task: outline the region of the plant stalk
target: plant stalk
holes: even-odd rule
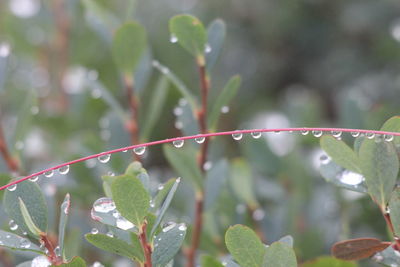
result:
[[[146,231],[147,227],[147,222],[145,221],[142,226],[141,232],[139,236],[140,242],[143,249],[145,258],[145,262],[144,266],[147,267],[152,267],[152,260],[151,256],[152,252],[152,249],[150,245],[147,241]]]
[[[49,239],[46,233],[42,233],[40,236],[40,239],[43,244],[48,251],[47,256],[48,260],[53,264],[51,265],[56,265],[54,266],[60,265],[63,263],[62,259],[58,256],[56,254],[54,250],[54,246],[53,245]]]
[[[11,172],[18,173],[19,169],[19,165],[16,159],[12,157],[7,147],[6,141],[4,136],[3,131],[1,124],[0,125],[0,152],[8,168]]]
[[[394,228],[390,217],[390,213],[389,213],[384,210],[382,210],[382,213],[388,227],[392,234],[394,238],[395,244],[395,249],[398,251],[400,251],[400,241],[399,237],[395,234]]]

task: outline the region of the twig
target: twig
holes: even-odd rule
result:
[[[142,226],[141,232],[139,235],[140,242],[143,249],[144,254],[145,258],[145,267],[152,267],[152,257],[151,259],[152,250],[151,246],[147,242],[146,232],[147,226],[147,222],[145,221]]]
[[[395,247],[397,251],[400,251],[400,241],[399,237],[395,234],[394,228],[390,217],[390,213],[384,210],[382,210],[382,213],[388,227],[392,234],[394,238],[395,243],[396,243]]]
[[[133,145],[128,146],[107,151],[95,154],[74,160],[57,165],[31,174],[22,178],[13,181],[6,185],[0,187],[0,191],[12,185],[17,184],[26,180],[33,177],[41,175],[49,171],[56,170],[67,165],[71,165],[88,160],[97,158],[101,156],[113,154],[140,147],[148,147],[167,143],[171,143],[175,141],[186,140],[190,140],[198,138],[208,138],[236,134],[249,134],[255,132],[267,133],[280,132],[290,132],[313,131],[319,131],[330,134],[333,131],[349,132],[347,133],[354,132],[366,134],[387,135],[400,136],[400,132],[379,131],[375,130],[352,129],[342,128],[313,128],[303,127],[299,128],[288,128],[258,129],[237,130],[231,131],[217,132],[187,136],[171,138]]]
[[[13,158],[9,152],[4,136],[2,128],[0,123],[0,152],[3,158],[6,163],[9,170],[16,173],[19,171],[19,165],[16,159]]]
[[[47,236],[47,234],[46,233],[42,233],[40,236],[40,239],[41,241],[44,245],[48,252],[46,253],[47,255],[47,257],[52,264],[53,265],[59,265],[63,263],[62,259],[55,253],[53,244],[51,242]]]

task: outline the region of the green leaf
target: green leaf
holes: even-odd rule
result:
[[[236,159],[232,161],[231,170],[230,169],[231,176],[230,180],[232,188],[235,194],[240,200],[240,201],[244,202],[253,208],[258,208],[258,203],[256,199],[255,200],[255,195],[253,185],[253,178],[250,167],[247,162],[242,159]]]
[[[180,182],[180,178],[176,178],[174,184],[168,194],[161,208],[154,224],[151,231],[150,236],[153,236],[157,228],[161,222],[174,196]]]
[[[390,218],[391,218],[394,230],[396,236],[400,237],[400,189],[398,186],[393,193],[390,199],[389,205],[390,211]]]
[[[273,244],[266,249],[266,253],[265,253],[263,266],[266,267],[297,267],[297,263],[296,256],[293,249],[289,246],[284,243],[280,242],[274,242]]]
[[[265,252],[265,247],[258,237],[254,231],[247,227],[242,225],[236,225],[229,228],[226,233],[225,237],[225,241],[227,248],[235,260],[237,262],[243,267],[258,267],[262,266]]]
[[[154,243],[154,250],[152,254],[152,261],[154,265],[164,265],[171,261],[178,252],[185,238],[186,232],[186,225],[182,224],[175,224],[163,229],[156,237]]]
[[[361,173],[359,159],[356,153],[344,142],[338,140],[332,136],[324,135],[320,140],[320,144],[322,149],[331,157],[333,161],[344,168],[357,173]]]
[[[213,105],[213,107],[208,119],[208,124],[210,129],[215,130],[217,127],[218,121],[220,117],[222,107],[227,106],[230,102],[236,95],[240,86],[241,82],[241,79],[239,75],[235,75],[229,80],[215,101]]]
[[[64,244],[64,251],[63,256],[67,261],[71,260],[74,256],[79,254],[81,252],[83,244],[82,239],[82,233],[79,228],[74,228],[68,232],[68,234],[65,239]]]
[[[113,58],[117,66],[123,73],[127,75],[131,74],[134,70],[140,59],[142,54],[144,51],[147,43],[145,29],[139,24],[135,22],[128,22],[121,26],[116,32],[113,40],[112,47],[112,52]]]
[[[201,258],[201,267],[224,267],[224,265],[219,261],[211,256],[207,255],[203,255]]]
[[[374,201],[384,209],[394,188],[396,182],[399,166],[399,162],[396,150],[392,143],[382,141],[378,142],[374,140],[365,139],[360,148],[359,154],[361,165],[362,174],[364,175],[368,189],[368,192]]]
[[[150,202],[150,197],[140,180],[131,175],[123,175],[116,178],[111,187],[113,199],[117,208],[121,215],[134,224],[138,226],[142,224],[143,220],[146,215],[149,208]]]
[[[229,165],[227,159],[221,159],[207,172],[207,176],[205,188],[205,201],[204,206],[205,210],[209,210],[212,207],[216,205],[218,196],[220,196],[221,190],[226,186],[226,182],[229,176]]]
[[[209,71],[213,68],[222,48],[223,44],[226,34],[226,26],[223,20],[219,19],[216,19],[209,25],[207,29],[208,43],[211,49],[210,53],[206,53],[206,66]]]
[[[140,134],[141,140],[147,141],[150,137],[156,124],[162,113],[162,110],[165,103],[168,91],[168,87],[169,83],[167,78],[165,76],[161,76],[158,81],[153,92],[148,105],[145,119],[143,121],[142,129]]]
[[[207,41],[207,35],[204,27],[201,21],[195,17],[188,15],[177,15],[170,19],[169,23],[169,27],[171,34],[177,38],[179,44],[191,54],[196,57],[199,62],[199,64],[204,65],[204,53]]]
[[[161,190],[159,190],[157,194],[153,200],[154,207],[151,208],[152,211],[155,212],[160,208],[164,200],[169,193],[172,187],[174,186],[176,179],[171,179],[164,183]]]
[[[395,132],[400,132],[400,116],[396,116],[392,117],[384,123],[380,130],[382,131]],[[399,144],[400,144],[400,138],[399,136],[395,136],[393,141],[396,145]]]
[[[3,201],[5,209],[10,218],[14,220],[19,226],[22,231],[30,232],[25,222],[19,206],[19,197],[24,202],[34,224],[45,233],[47,230],[47,205],[44,196],[41,191],[39,187],[36,183],[29,181],[25,181],[18,184],[15,191],[10,191],[6,190],[4,196],[4,201]]]
[[[22,200],[23,199],[19,198],[20,209],[25,223],[31,233],[37,238],[39,238],[41,233],[43,232],[36,226],[32,219],[26,206]]]
[[[70,209],[70,195],[68,194],[67,193],[61,205],[60,210],[60,215],[58,235],[58,244],[60,248],[61,254],[64,260],[66,259],[65,255],[64,246],[64,241],[66,226],[67,226],[68,216]]]
[[[327,256],[323,256],[316,259],[309,261],[305,262],[302,266],[303,267],[328,267],[326,266],[333,267],[356,267],[358,266],[356,263],[347,261],[340,260],[332,257]]]
[[[283,243],[292,248],[293,246],[294,241],[292,236],[288,235],[287,235],[283,237],[278,240],[277,242],[279,242]]]
[[[85,267],[87,266],[85,261],[81,258],[77,256],[78,257],[74,257],[70,262],[59,265],[56,266],[73,267]]]
[[[201,172],[198,166],[196,156],[196,152],[193,147],[187,145],[183,147],[178,149],[166,143],[163,147],[164,154],[167,160],[182,178],[190,180],[193,183],[197,190],[201,189],[203,186],[203,181]]]
[[[140,247],[134,246],[116,238],[113,238],[103,234],[86,234],[85,236],[87,241],[93,245],[101,249],[118,255],[123,256],[136,261],[143,262],[144,258],[143,251]]]
[[[12,178],[11,175],[3,173],[0,173],[0,186],[3,186],[7,184],[11,181]],[[0,201],[2,200],[4,193],[7,190],[1,190],[0,193]]]
[[[0,247],[5,247],[9,248],[13,250],[27,251],[31,251],[40,254],[44,254],[44,252],[36,245],[25,238],[12,233],[1,230],[0,231]]]

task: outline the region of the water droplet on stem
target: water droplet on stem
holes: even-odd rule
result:
[[[176,148],[180,148],[183,147],[184,143],[184,140],[175,140],[174,139],[173,144]]]

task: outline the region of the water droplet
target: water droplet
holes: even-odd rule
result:
[[[116,221],[116,226],[119,228],[123,230],[127,230],[132,228],[136,226],[129,221],[123,217],[121,216],[119,216]]]
[[[187,226],[184,224],[182,224],[177,228],[181,231],[186,231],[187,230]]]
[[[9,191],[11,191],[11,192],[16,190],[17,186],[17,184],[14,184],[7,187],[8,192]]]
[[[394,140],[394,136],[392,135],[385,134],[384,136],[384,140],[388,142],[390,142]]]
[[[337,138],[341,136],[342,135],[342,131],[331,131],[332,136]]]
[[[181,179],[181,177],[179,177],[176,179],[176,183],[180,183]]]
[[[7,43],[1,43],[0,46],[0,57],[4,58],[9,56],[11,49],[9,44]]]
[[[107,236],[113,238],[114,236],[113,232],[110,231],[106,233]]]
[[[92,234],[98,234],[99,232],[100,231],[96,228],[92,228],[91,233]]]
[[[375,138],[375,133],[367,133],[365,134],[368,139],[372,139]]]
[[[340,175],[339,173],[339,177],[338,177],[340,181],[341,182],[348,185],[357,185],[361,184],[364,180],[364,178],[361,174],[353,172],[348,170],[344,170]]]
[[[31,265],[31,267],[46,267],[51,266],[51,263],[46,256],[42,255],[37,257],[36,257],[32,260]]]
[[[40,176],[34,176],[28,179],[33,182],[34,182],[38,181],[39,177]]]
[[[10,239],[11,237],[11,235],[7,234],[6,237],[6,239]]]
[[[173,144],[176,148],[180,148],[183,147],[184,143],[184,140],[175,140],[174,139]]]
[[[29,235],[28,234],[25,230],[22,234],[25,236]]]
[[[150,207],[153,208],[155,207],[155,204],[153,200],[150,200]]]
[[[54,252],[56,255],[57,256],[61,256],[61,250],[60,246],[57,246],[54,250]]]
[[[172,223],[162,229],[162,232],[167,232],[174,228],[176,225],[176,223]]]
[[[315,131],[312,131],[313,136],[317,137],[317,138],[322,136],[323,134],[323,132],[318,130],[313,130]]]
[[[116,209],[116,207],[114,201],[110,198],[103,197],[103,198],[98,199],[94,202],[93,207],[93,208],[96,212],[103,213],[107,213]]]
[[[105,154],[98,157],[99,162],[104,163],[110,162],[109,161],[111,157],[111,155],[109,154]]]
[[[170,38],[170,42],[173,43],[177,43],[178,42],[178,38],[173,34],[171,34]]]
[[[390,214],[390,207],[388,206],[385,207],[385,212],[386,214]]]
[[[205,171],[209,171],[212,167],[212,162],[210,161],[206,161],[203,166],[203,170]]]
[[[179,116],[183,114],[183,109],[182,108],[178,106],[179,107],[175,107],[173,111],[173,113],[175,116]]]
[[[146,147],[144,146],[142,147],[137,147],[133,149],[134,153],[137,155],[143,155],[145,153],[146,149]]]
[[[124,150],[121,152],[125,153],[129,151],[128,150]]]
[[[262,135],[262,133],[260,132],[252,132],[251,135],[254,139],[259,139]]]
[[[205,53],[210,53],[212,50],[211,46],[207,43],[205,46],[205,50],[204,48]]]
[[[201,144],[205,142],[205,137],[197,137],[196,139],[195,137],[195,142],[199,144]]]
[[[97,261],[93,263],[92,267],[104,267],[104,265]]]
[[[175,128],[179,130],[183,129],[183,122],[179,120],[176,120],[174,124]]]
[[[160,184],[157,189],[160,190],[164,189],[164,185],[162,184]]]
[[[351,132],[351,136],[355,138],[359,136],[360,134],[360,132]]]
[[[58,170],[58,171],[61,175],[65,175],[69,172],[70,168],[70,166],[68,165],[67,165],[60,167]]]
[[[309,131],[310,130],[302,130],[300,131],[302,135],[308,135]]]
[[[96,88],[95,88],[91,90],[91,94],[92,98],[97,99],[101,98],[102,96],[102,91],[100,89]]]
[[[221,111],[220,109],[221,113],[225,114],[229,112],[230,110],[229,106],[225,106],[221,107]]]
[[[325,165],[329,163],[331,159],[330,160],[330,156],[329,158],[328,156],[324,154],[325,155],[321,155],[320,158],[321,164],[324,164]]]
[[[242,139],[243,135],[242,133],[233,133],[232,136],[233,139],[237,141]]]
[[[45,178],[46,177],[49,178],[53,177],[54,173],[54,171],[52,170],[50,170],[44,173]]]
[[[163,74],[168,74],[170,72],[168,68],[163,66],[161,66],[160,69]]]
[[[18,225],[16,224],[14,220],[10,220],[9,223],[10,230],[14,231],[18,229]]]
[[[252,216],[255,221],[261,221],[265,216],[265,212],[261,209],[257,209],[253,212]]]
[[[115,173],[111,171],[110,171],[106,174],[109,176],[115,176]]]
[[[25,249],[29,248],[31,244],[30,241],[26,240],[28,239],[23,238],[20,240],[20,244],[19,244],[21,248]]]

